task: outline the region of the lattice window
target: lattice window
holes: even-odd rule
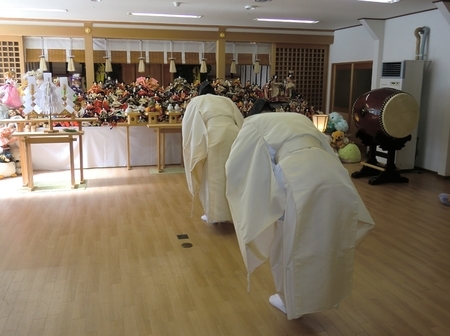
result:
[[[319,46],[315,47],[277,47],[276,52],[275,73],[278,77],[278,80],[283,80],[291,73],[295,81],[297,92],[312,106],[317,110],[323,110],[325,106],[326,92],[326,80],[328,51],[328,47]]]
[[[19,40],[8,40],[8,38],[4,38],[0,37],[0,83],[4,83],[4,74],[8,71],[13,70],[15,71],[18,82],[20,82],[21,75],[23,71],[21,64],[21,44]]]

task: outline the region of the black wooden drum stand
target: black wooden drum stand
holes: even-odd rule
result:
[[[356,137],[360,138],[365,146],[369,147],[368,157],[367,161],[362,163],[363,165],[361,170],[351,174],[352,179],[353,178],[369,177],[374,176],[367,182],[372,185],[376,185],[393,182],[396,183],[408,183],[409,179],[405,177],[401,176],[395,164],[395,151],[403,148],[406,142],[412,140],[410,135],[404,138],[396,139],[382,135],[375,138],[361,131],[357,131]],[[385,165],[380,165],[377,159],[377,146],[378,146],[387,152],[386,163]]]

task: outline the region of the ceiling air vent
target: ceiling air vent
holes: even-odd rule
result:
[[[383,62],[382,65],[382,73],[381,77],[384,78],[403,78],[404,72],[404,62]]]

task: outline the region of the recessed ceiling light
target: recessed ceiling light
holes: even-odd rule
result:
[[[30,11],[47,12],[68,12],[68,10],[67,9],[63,9],[39,8],[29,8],[21,7],[19,8],[3,8],[2,11],[6,10],[25,11]]]
[[[199,15],[194,15],[174,14],[164,14],[156,13],[135,12],[131,13],[128,13],[128,15],[139,16],[145,16],[158,17],[177,18],[200,18],[203,16]]]
[[[357,0],[360,1],[370,2],[385,3],[395,3],[401,1],[399,0]]]
[[[299,23],[312,24],[314,24],[319,22],[320,21],[301,19],[284,19],[266,18],[256,18],[253,20],[257,21],[274,22]]]
[[[256,2],[268,2],[272,0],[270,0],[253,0]]]
[[[252,10],[256,9],[256,6],[252,6],[248,5],[244,7],[246,10]]]

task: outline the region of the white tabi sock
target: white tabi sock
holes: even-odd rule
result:
[[[439,198],[441,202],[445,205],[450,206],[450,194],[445,194],[443,193],[439,195]]]
[[[270,304],[271,304],[275,307],[280,310],[287,315],[285,306],[281,298],[278,294],[273,294],[275,295],[270,296],[269,300]]]
[[[205,214],[201,216],[201,220],[205,221],[203,222],[208,222],[208,218],[207,218],[206,214]]]

